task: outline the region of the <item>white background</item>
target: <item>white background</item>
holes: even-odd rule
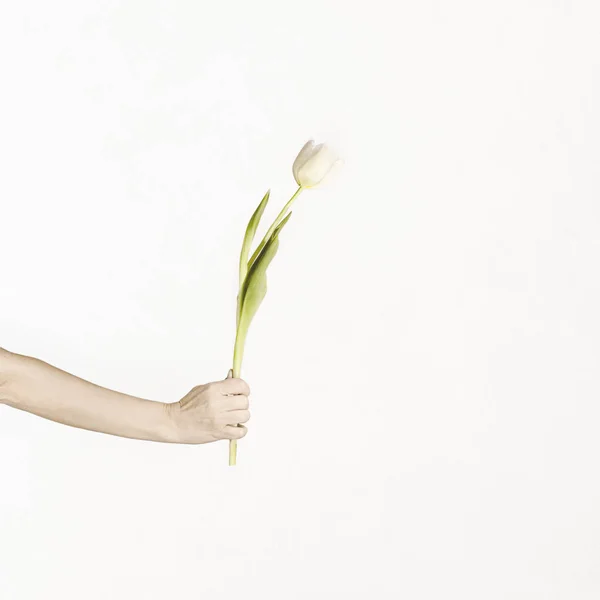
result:
[[[238,253],[247,220],[267,188],[272,189],[268,223],[295,189],[290,164],[308,137],[334,141],[346,164],[326,186],[301,195],[270,270],[269,293],[250,330],[242,375],[252,387],[250,433],[239,445],[238,468],[227,468],[227,445],[179,446],[122,439],[63,426],[0,406],[0,597],[4,600],[158,598],[580,600],[600,598],[600,380],[599,260],[600,256],[600,55],[598,3],[590,1],[333,2],[64,1],[7,3],[0,15],[1,82],[0,141],[0,346],[34,356],[107,388],[172,403],[200,383],[225,378],[232,357]]]

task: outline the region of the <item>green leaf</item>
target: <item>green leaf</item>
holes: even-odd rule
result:
[[[256,231],[269,199],[270,195],[270,190],[268,190],[259,204],[249,221],[246,230],[241,250],[239,267],[240,277],[239,286],[241,287],[246,276],[248,268],[248,258],[252,242],[255,236]]]
[[[286,217],[278,224],[273,233],[273,236],[278,236],[280,231],[287,222],[291,216],[291,212],[286,215]]]
[[[290,217],[291,212],[286,217],[276,228],[261,252],[248,271],[238,297],[239,315],[237,327],[235,357],[238,364],[234,364],[234,371],[239,373],[246,336],[250,325],[267,292],[267,281],[266,272],[269,265],[277,252],[279,245],[279,233]]]
[[[261,253],[250,268],[242,288],[242,311],[243,319],[247,319],[246,327],[249,325],[265,295],[267,290],[267,281],[266,272],[279,247],[279,233],[288,221],[292,213],[289,213],[283,221],[278,225]]]
[[[283,222],[285,216],[296,199],[299,195],[303,188],[299,187],[297,191],[293,195],[280,212],[274,222],[272,223],[264,237],[252,255],[248,264],[248,268],[250,268],[274,232],[277,226]]]
[[[241,309],[241,289],[248,271],[248,258],[252,242],[255,236],[256,231],[269,199],[270,195],[270,190],[268,190],[262,199],[249,221],[246,230],[240,255],[239,268],[239,291],[237,301],[236,326],[239,322]]]

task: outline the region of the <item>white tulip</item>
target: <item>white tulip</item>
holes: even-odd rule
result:
[[[301,188],[311,188],[317,186],[325,177],[336,164],[341,162],[330,147],[323,143],[316,145],[314,140],[309,140],[303,147],[294,161],[292,168],[295,180]]]

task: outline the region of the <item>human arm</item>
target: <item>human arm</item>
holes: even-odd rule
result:
[[[34,357],[19,354],[0,348],[0,403],[67,425],[123,437],[164,442],[198,444],[224,439],[239,439],[246,434],[247,428],[234,426],[249,420],[248,403],[249,388],[245,381],[237,378],[229,378],[195,387],[178,402],[166,403],[137,397],[105,388],[78,377]]]

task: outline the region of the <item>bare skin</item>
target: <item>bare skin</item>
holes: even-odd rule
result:
[[[189,444],[200,444],[225,439],[240,439],[246,435],[247,429],[243,424],[251,418],[248,410],[250,389],[244,380],[231,377],[231,371],[227,379],[196,386],[178,402],[165,403],[128,395],[96,385],[33,357],[19,354],[0,348],[0,403],[67,425],[123,437],[162,442]]]

